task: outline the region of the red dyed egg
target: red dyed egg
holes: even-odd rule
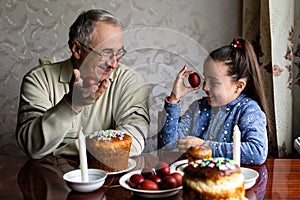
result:
[[[160,184],[161,189],[171,189],[176,188],[177,185],[177,181],[176,180],[173,176],[169,175],[167,176],[165,176],[162,180]]]
[[[137,188],[139,184],[143,182],[144,181],[144,177],[142,175],[138,174],[135,174],[131,176],[128,183],[130,186],[130,187],[135,188]]]
[[[141,175],[146,179],[147,179],[151,176],[155,174],[154,170],[150,167],[144,167],[141,172]]]
[[[199,86],[201,82],[201,79],[198,73],[195,72],[189,75],[188,80],[191,86],[194,88]]]
[[[176,179],[177,183],[177,187],[182,185],[182,178],[183,178],[181,174],[177,172],[173,172],[172,174],[169,174]]]
[[[98,85],[98,81],[94,78],[89,76],[90,77],[86,77],[83,81],[83,87],[88,87],[92,85]]]
[[[170,174],[170,165],[169,167],[168,163],[164,162],[159,162],[156,166],[155,168],[156,174],[162,178]]]
[[[157,185],[158,184],[150,180],[145,180],[138,185],[138,189],[145,190],[159,190],[159,186]]]

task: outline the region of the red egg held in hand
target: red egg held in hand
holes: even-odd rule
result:
[[[98,81],[94,78],[89,76],[90,77],[86,77],[83,81],[83,87],[88,87],[92,85],[98,85]]]
[[[188,78],[188,81],[193,88],[198,87],[199,87],[199,86],[201,82],[201,81],[200,77],[198,73],[194,72],[195,73],[190,74]]]

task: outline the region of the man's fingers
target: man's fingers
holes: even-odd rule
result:
[[[74,69],[73,73],[74,83],[72,84],[73,96],[72,94],[73,101],[80,105],[84,106],[85,105],[89,105],[95,103],[106,90],[108,89],[110,82],[108,79],[103,80],[99,86],[97,85],[91,85],[87,87],[84,88],[82,85],[82,81],[84,81],[80,78],[80,74],[79,70],[75,69]]]
[[[97,85],[92,85],[86,88],[81,88],[82,97],[84,98],[95,95],[96,91],[97,93],[98,87]]]
[[[98,91],[99,91],[103,93],[108,89],[110,81],[107,79],[106,79],[102,81],[99,87]]]
[[[110,83],[109,79],[106,79],[102,81],[97,91],[96,92],[96,96],[95,94],[96,100],[100,98],[100,97],[108,88]]]
[[[78,69],[75,69],[74,68],[73,73],[75,80],[73,81],[78,82],[80,79],[80,71]]]

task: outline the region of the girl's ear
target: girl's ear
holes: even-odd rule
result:
[[[239,93],[237,92],[241,93],[244,89],[246,86],[246,79],[244,78],[240,79],[239,79],[236,84],[236,92]]]
[[[81,56],[82,52],[82,48],[80,44],[80,43],[75,40],[75,42],[74,40],[71,47],[71,51],[73,56],[76,60],[79,60]]]

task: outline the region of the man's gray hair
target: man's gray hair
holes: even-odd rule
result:
[[[92,10],[82,12],[71,26],[69,32],[69,39],[68,44],[71,49],[72,44],[74,40],[78,40],[83,43],[88,45],[91,40],[91,34],[94,28],[95,22],[100,21],[104,21],[110,24],[122,27],[122,22],[116,17],[107,11],[103,10],[94,9]]]

